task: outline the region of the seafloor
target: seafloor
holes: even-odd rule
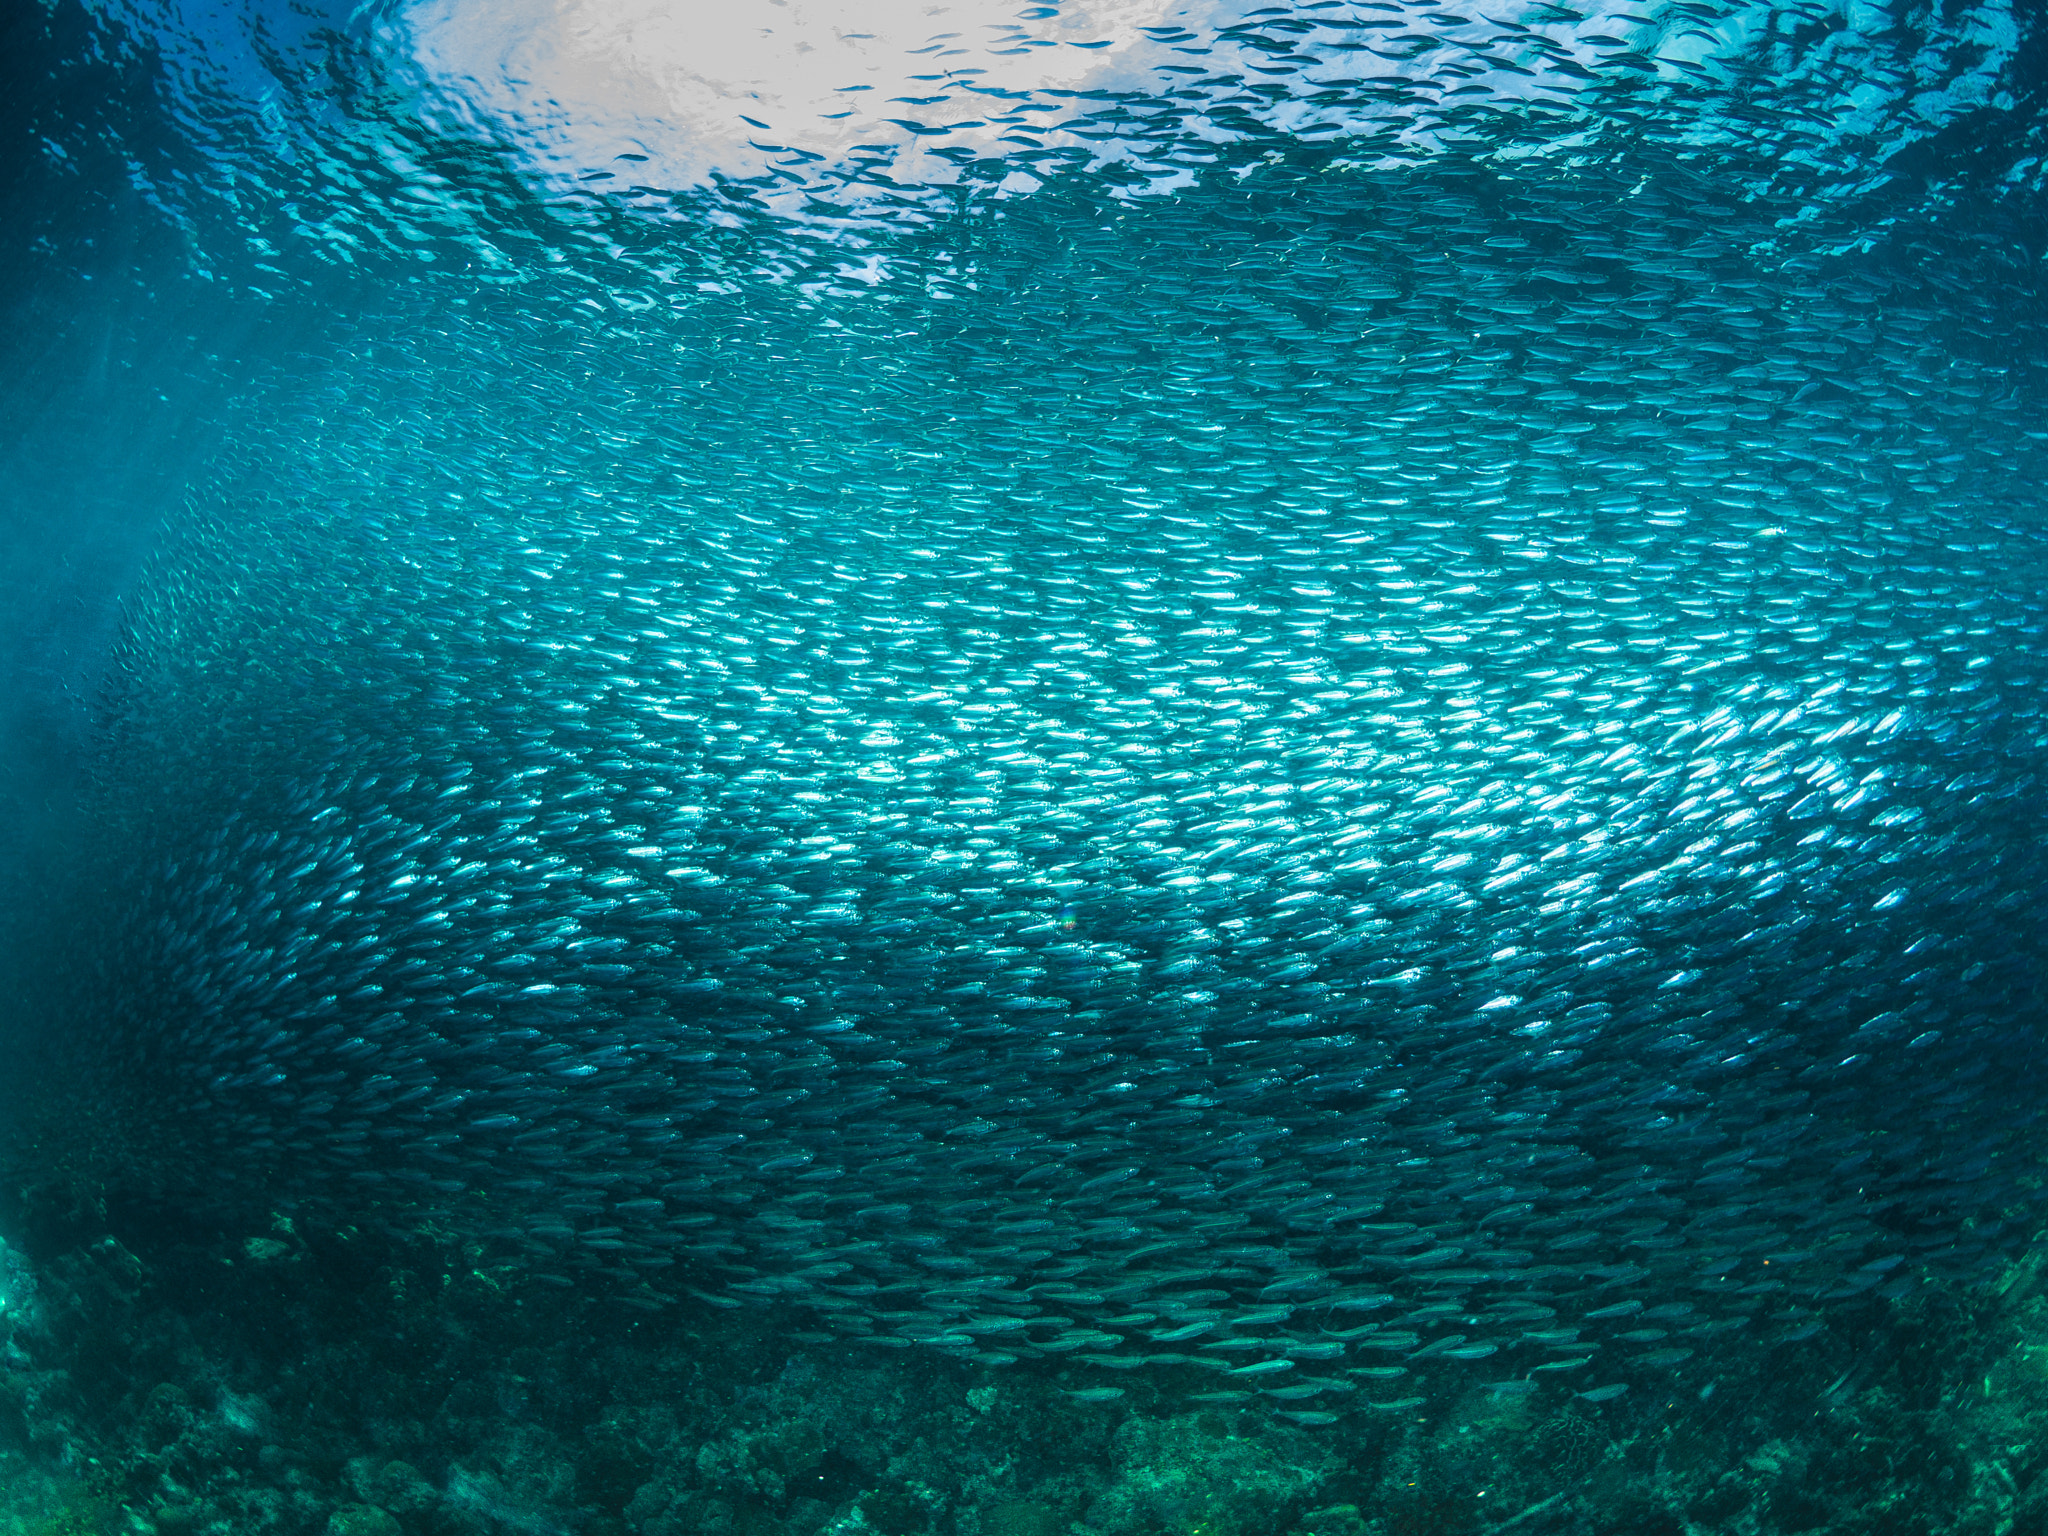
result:
[[[1797,1341],[1736,1340],[1680,1373],[1595,1404],[1560,1386],[1507,1391],[1453,1361],[1418,1364],[1390,1410],[1385,1382],[1362,1383],[1326,1426],[1293,1424],[1262,1408],[1200,1406],[1167,1374],[966,1365],[926,1349],[885,1350],[826,1342],[797,1318],[742,1309],[644,1313],[603,1298],[531,1285],[456,1239],[429,1231],[319,1230],[278,1217],[263,1231],[195,1230],[157,1214],[67,1208],[16,1193],[0,1225],[12,1241],[0,1261],[0,1536],[726,1536],[953,1536],[1458,1536],[1482,1533],[1985,1533],[2048,1532],[2048,1314],[2038,1261],[2023,1262],[1987,1284],[1860,1302]]]

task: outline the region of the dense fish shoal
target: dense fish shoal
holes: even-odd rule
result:
[[[2033,302],[2011,246],[1928,236],[1913,255],[1786,250],[1773,219],[1679,157],[1606,168],[1356,171],[1292,162],[1088,222],[1052,192],[943,237],[961,288],[840,296],[757,284],[643,321],[485,294],[466,312],[387,303],[262,412],[179,519],[130,609],[66,931],[92,934],[95,961],[58,969],[67,1027],[46,1071],[135,1138],[127,1178],[339,1213],[430,1210],[521,1256],[535,1280],[609,1286],[630,1305],[795,1305],[819,1332],[975,1357],[1178,1367],[1306,1412],[1346,1384],[1401,1402],[1394,1370],[1457,1360],[1584,1387],[1684,1365],[1736,1328],[1796,1338],[1828,1304],[1975,1267],[2026,1231],[2037,1127],[2041,712],[2039,364],[2010,320]]]

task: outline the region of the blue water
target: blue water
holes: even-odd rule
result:
[[[0,1466],[21,1528],[447,1536],[506,1531],[1368,1532],[2027,1529],[2033,1490],[2040,1039],[2043,142],[2038,22],[2014,7],[1519,6],[1481,16],[1393,3],[1160,9],[1098,9],[387,7],[235,13],[188,5],[26,8],[10,21],[0,594],[0,953],[7,977]]]

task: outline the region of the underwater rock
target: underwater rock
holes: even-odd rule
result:
[[[1352,1504],[1340,1504],[1313,1511],[1304,1517],[1300,1528],[1303,1536],[1371,1536],[1370,1529],[1358,1507]]]
[[[1028,1501],[1012,1501],[995,1506],[983,1516],[983,1536],[1066,1536],[1067,1526],[1054,1509],[1046,1505]]]
[[[556,1437],[535,1424],[507,1426],[483,1440],[478,1452],[451,1466],[441,1506],[444,1515],[466,1529],[487,1532],[511,1532],[523,1536],[560,1536],[575,1529],[582,1517],[577,1498],[577,1466]]]
[[[1083,1528],[1107,1536],[1161,1529],[1203,1529],[1225,1536],[1250,1536],[1288,1530],[1339,1465],[1330,1448],[1300,1433],[1253,1428],[1213,1412],[1158,1419],[1128,1417],[1114,1436],[1114,1477],[1087,1508]]]
[[[351,1505],[335,1511],[326,1525],[327,1536],[401,1536],[402,1527],[390,1512],[373,1506],[363,1505]]]
[[[185,1536],[205,1525],[210,1512],[204,1505],[190,1502],[162,1503],[150,1511],[149,1518],[159,1536]]]
[[[345,1470],[346,1483],[362,1503],[375,1505],[400,1516],[419,1514],[431,1508],[439,1499],[439,1492],[415,1467],[402,1460],[382,1460],[373,1456],[361,1456],[350,1459]]]

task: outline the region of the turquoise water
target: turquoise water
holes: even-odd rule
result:
[[[1157,8],[1095,8],[366,9],[26,8],[12,27],[5,421],[5,1200],[0,1202],[0,1517],[25,1531],[471,1536],[493,1533],[1227,1533],[2025,1531],[2041,1523],[2038,1455],[2042,538],[2040,29],[2010,7]]]

